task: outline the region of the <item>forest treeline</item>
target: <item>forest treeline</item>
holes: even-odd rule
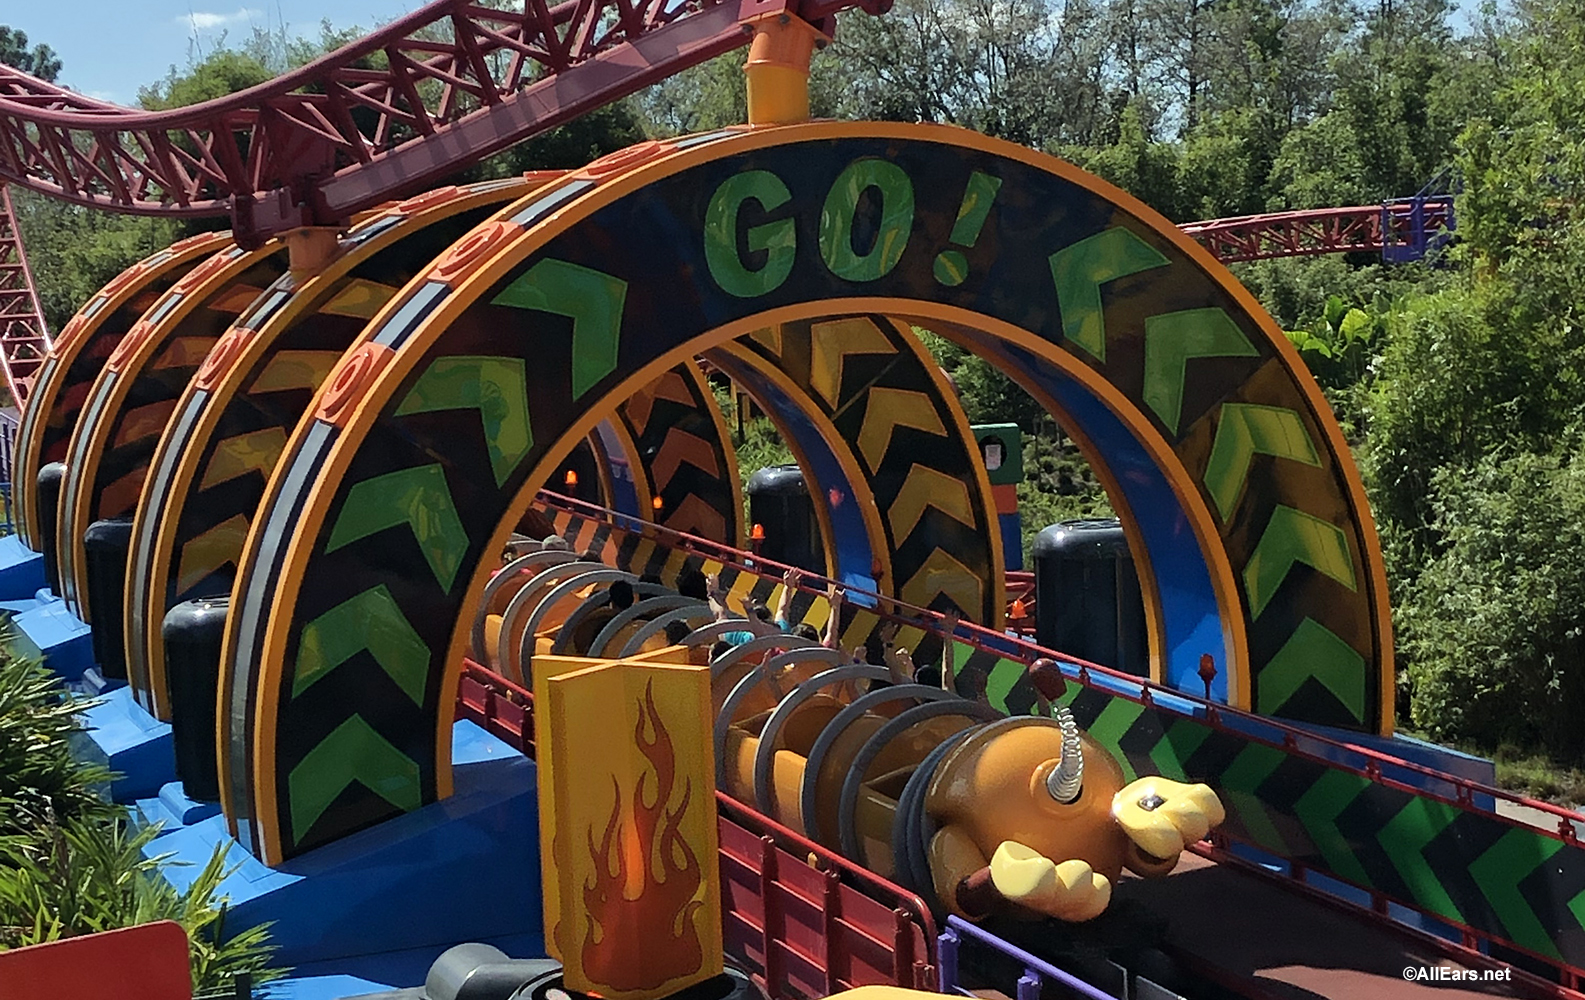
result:
[[[1465,12],[1442,0],[899,0],[889,15],[843,14],[835,43],[816,55],[810,93],[816,116],[955,123],[1057,154],[1120,185],[1175,221],[1309,207],[1373,203],[1439,184],[1457,192],[1458,238],[1425,263],[1391,266],[1361,255],[1270,261],[1233,268],[1300,347],[1344,425],[1364,475],[1389,564],[1402,721],[1432,736],[1490,751],[1505,744],[1543,753],[1559,763],[1585,765],[1585,611],[1585,267],[1585,123],[1585,7],[1568,0],[1527,0]],[[470,169],[462,180],[581,163],[634,141],[744,121],[742,53],[731,53]],[[184,234],[174,223],[87,212],[19,193],[19,212],[52,329],[58,329],[90,294],[130,262]],[[974,421],[1017,420],[1029,435],[1030,475],[1019,495],[1030,525],[1105,511],[1104,495],[1059,429],[1001,374],[935,338],[927,338],[956,379]],[[140,93],[148,108],[183,105],[258,83],[361,33],[327,26],[313,39],[261,33],[213,48]]]

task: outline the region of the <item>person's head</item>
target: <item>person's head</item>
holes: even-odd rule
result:
[[[808,640],[815,641],[819,641],[819,631],[812,625],[805,622],[799,622],[792,630],[792,634]]]
[[[610,606],[619,611],[631,607],[634,602],[634,592],[632,584],[625,580],[617,580],[610,585],[608,589]]]
[[[691,633],[692,630],[685,621],[676,620],[666,623],[665,634],[669,645],[681,645]]]
[[[639,584],[662,585],[662,580],[658,573],[651,572],[642,574],[639,578]]]
[[[542,549],[547,550],[570,551],[570,546],[564,537],[558,535],[552,534],[545,537],[542,542]]]
[[[724,640],[718,640],[711,646],[710,655],[711,661],[717,660],[734,648],[732,644]]]
[[[771,609],[763,603],[756,601],[751,605],[750,610],[753,616],[762,622],[770,622],[772,615]]]
[[[598,563],[603,563],[602,553],[598,550],[591,548],[584,551],[579,557],[580,561]]]
[[[677,575],[676,590],[683,596],[699,600],[705,600],[709,597],[706,579],[704,574],[696,568],[686,568]]]

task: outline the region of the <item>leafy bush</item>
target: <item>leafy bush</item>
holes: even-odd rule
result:
[[[130,833],[123,812],[97,795],[112,776],[102,768],[74,760],[69,743],[80,733],[83,702],[69,700],[58,678],[38,664],[0,650],[0,950],[167,919],[179,922],[188,933],[195,990],[214,990],[226,987],[238,973],[248,973],[259,983],[280,974],[270,967],[266,928],[255,927],[227,936],[224,925],[224,903],[216,894],[228,871],[219,847],[186,890],[179,892],[158,874],[169,857],[145,858],[143,851],[159,832],[154,826]],[[0,629],[0,648],[10,649],[7,625]]]
[[[1569,446],[1558,457],[1528,453],[1484,457],[1466,471],[1451,466],[1436,473],[1430,486],[1432,523],[1446,547],[1404,589],[1396,617],[1413,722],[1436,739],[1466,739],[1488,748],[1507,743],[1525,749],[1544,747],[1561,761],[1585,761],[1585,730],[1577,724],[1585,708],[1585,558],[1585,458]]]

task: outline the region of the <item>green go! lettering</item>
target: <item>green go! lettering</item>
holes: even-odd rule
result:
[[[819,243],[825,264],[837,276],[853,282],[868,282],[884,277],[896,266],[906,247],[915,214],[914,192],[911,181],[901,168],[885,160],[861,159],[850,164],[837,178],[825,201],[821,217]],[[882,201],[881,219],[874,244],[867,253],[860,255],[853,250],[853,228],[856,211],[862,194],[872,187],[879,191]]]
[[[726,292],[740,298],[753,298],[773,291],[786,280],[794,264],[796,243],[795,222],[789,218],[762,223],[747,230],[747,248],[750,253],[766,251],[765,263],[757,269],[747,268],[738,252],[738,220],[744,202],[755,201],[767,213],[789,202],[792,196],[783,181],[774,174],[763,170],[752,170],[731,177],[719,186],[707,206],[704,230],[704,248],[707,265],[714,280]]]

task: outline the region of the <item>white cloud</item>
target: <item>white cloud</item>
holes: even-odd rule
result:
[[[231,13],[221,13],[201,11],[192,11],[175,19],[177,23],[196,31],[210,31],[246,22],[262,15],[258,9],[239,8]]]

